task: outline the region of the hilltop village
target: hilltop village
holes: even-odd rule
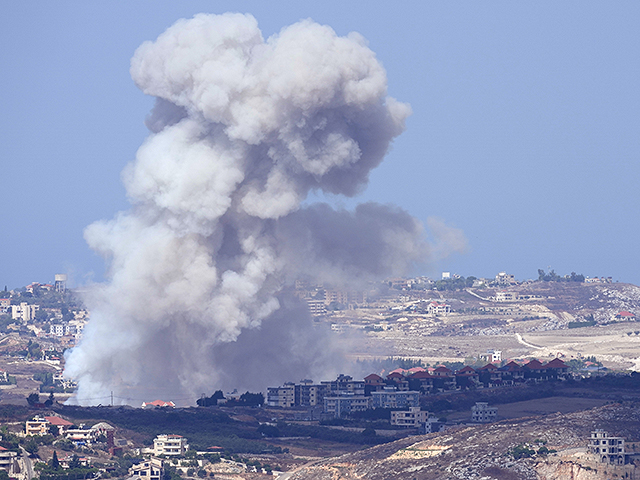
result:
[[[420,406],[421,396],[451,391],[472,390],[497,387],[515,386],[522,383],[536,383],[548,381],[567,380],[573,376],[568,365],[557,358],[544,364],[534,358],[521,366],[513,360],[501,366],[500,352],[490,352],[495,362],[476,369],[468,365],[455,371],[443,365],[433,368],[414,367],[406,370],[399,368],[392,371],[384,378],[374,372],[360,381],[346,375],[339,375],[335,381],[325,381],[315,384],[310,380],[305,380],[298,383],[287,383],[279,387],[269,387],[266,401],[268,406],[285,408],[322,406],[322,414],[338,418],[373,409],[406,409]],[[426,426],[426,417],[420,421],[416,417],[413,427]],[[400,425],[391,417],[391,424]]]

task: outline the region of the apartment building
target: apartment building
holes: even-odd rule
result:
[[[420,393],[416,391],[401,391],[397,390],[393,387],[385,387],[383,390],[371,392],[371,404],[372,408],[396,408],[419,407],[419,397]]]
[[[429,414],[427,411],[421,411],[420,407],[410,407],[409,410],[395,411],[391,411],[391,425],[409,427],[419,427],[427,421]]]
[[[324,413],[330,414],[337,418],[348,415],[356,411],[364,411],[370,408],[370,398],[363,395],[356,395],[352,393],[342,392],[341,394],[333,396],[324,397]]]
[[[40,309],[40,305],[30,305],[23,301],[20,305],[12,305],[11,310],[12,320],[21,320],[24,324],[34,319],[36,315],[36,312]]]
[[[628,460],[628,456],[625,451],[625,439],[621,437],[610,436],[607,432],[599,428],[598,430],[592,431],[587,449],[587,452],[598,456],[599,460],[604,463],[619,465],[624,465]]]
[[[487,402],[477,402],[471,409],[471,421],[477,423],[487,423],[495,421],[497,417],[497,407],[489,407]]]
[[[267,387],[267,405],[271,407],[290,408],[295,406],[295,383],[286,383],[282,386],[278,387]]]
[[[154,440],[153,454],[156,455],[181,456],[189,449],[189,445],[187,443],[187,439],[179,435],[171,435],[163,434],[157,436]]]

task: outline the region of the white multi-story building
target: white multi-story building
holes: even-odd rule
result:
[[[36,312],[40,309],[40,305],[30,305],[23,301],[20,305],[12,305],[11,307],[13,320],[20,319],[24,323],[28,322],[35,318]]]
[[[426,411],[421,411],[420,407],[411,407],[406,411],[391,411],[391,425],[411,427],[418,427],[426,422],[430,413]]]
[[[436,302],[437,301],[433,301],[428,304],[427,309],[428,314],[432,315],[447,314],[451,312],[451,308],[448,304]]]
[[[153,451],[154,455],[180,456],[185,454],[189,447],[187,443],[187,439],[179,435],[171,435],[163,434],[157,436],[154,440],[154,444]]]
[[[69,336],[77,334],[77,325],[69,323],[67,324],[54,324],[50,325],[50,334],[57,336]]]
[[[95,442],[99,436],[99,432],[83,424],[81,424],[79,428],[71,429],[67,429],[65,435],[68,440],[70,440],[78,445],[91,444]]]
[[[497,417],[497,407],[489,407],[487,402],[477,402],[471,409],[472,412],[471,417],[471,421],[477,423],[487,423],[495,421]]]
[[[9,298],[0,298],[0,313],[8,313],[11,307]]]

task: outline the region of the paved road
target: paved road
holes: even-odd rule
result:
[[[33,463],[28,453],[23,447],[20,447],[22,451],[22,457],[24,469],[23,473],[25,480],[31,480],[35,476],[33,470]]]

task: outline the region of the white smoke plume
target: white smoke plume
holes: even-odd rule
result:
[[[191,405],[200,394],[231,387],[261,389],[269,382],[277,383],[329,369],[331,353],[317,331],[307,328],[308,316],[303,307],[282,293],[284,285],[302,274],[320,281],[360,282],[403,272],[415,262],[424,261],[428,253],[421,225],[401,209],[370,203],[359,206],[354,212],[335,210],[324,204],[301,207],[311,189],[352,196],[366,185],[370,171],[381,162],[393,138],[402,133],[410,108],[386,95],[386,72],[358,33],[339,38],[332,29],[305,19],[264,40],[252,15],[202,15],[178,21],[155,41],[140,45],[131,62],[131,74],[138,87],[157,101],[146,123],[152,133],[122,174],[132,207],[112,220],[93,223],[84,232],[89,245],[109,261],[108,282],[94,287],[86,299],[92,315],[81,342],[68,356],[65,373],[79,382],[76,401],[82,404],[107,403],[112,391],[116,403],[135,403],[160,397]]]

